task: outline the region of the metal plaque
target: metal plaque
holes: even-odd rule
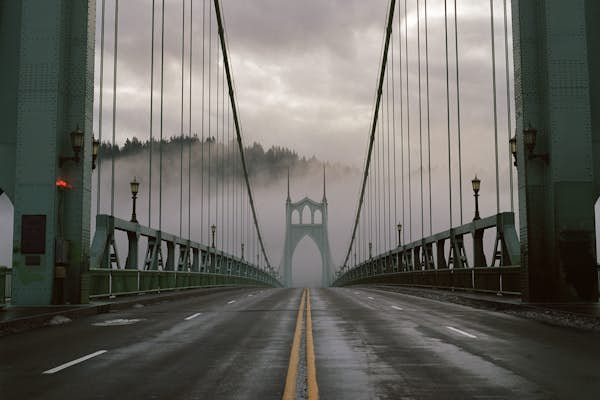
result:
[[[21,228],[21,254],[45,254],[46,230],[46,215],[22,215]]]

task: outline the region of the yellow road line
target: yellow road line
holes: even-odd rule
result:
[[[319,398],[316,369],[312,328],[310,293],[309,289],[307,289],[306,313],[306,352],[307,374],[308,396],[308,400],[318,400]]]
[[[301,300],[299,308],[294,336],[286,380],[283,396],[283,400],[293,400],[296,396],[296,384],[298,371],[299,355],[301,337],[305,298],[306,298],[306,288],[302,294]]]

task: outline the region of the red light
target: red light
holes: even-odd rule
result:
[[[61,178],[58,178],[56,181],[56,187],[60,189],[70,189],[73,187],[67,181]]]

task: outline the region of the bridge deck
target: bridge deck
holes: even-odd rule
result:
[[[66,324],[3,337],[0,341],[3,355],[0,370],[1,391],[10,398],[110,398],[127,392],[129,398],[221,398],[280,399],[283,393],[301,293],[301,289],[240,289],[139,307],[78,319]],[[499,398],[596,398],[600,392],[600,372],[597,368],[600,351],[600,334],[551,326],[505,314],[396,293],[362,288],[335,288],[310,290],[317,377],[320,397],[325,399],[420,398],[424,399],[494,397]],[[69,365],[85,356],[94,356]],[[299,385],[300,399],[304,392]]]

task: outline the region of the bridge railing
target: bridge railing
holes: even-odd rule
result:
[[[282,286],[273,273],[265,270],[245,260],[211,247],[108,215],[96,215],[96,230],[90,252],[90,270],[87,276],[88,281],[83,284],[88,289],[90,297],[169,290],[222,285],[243,285]],[[118,231],[125,232],[128,240],[127,253],[124,259],[120,257],[114,234]],[[139,254],[141,237],[147,239],[144,259],[140,262]],[[162,252],[166,246],[166,255]]]
[[[334,282],[334,286],[371,283],[384,283],[443,288],[453,288],[480,291],[520,293],[520,247],[514,224],[514,214],[506,212],[468,223],[411,243],[399,246],[395,249],[371,258],[351,268],[344,267]],[[484,237],[485,230],[495,230],[495,238],[490,262],[486,259]],[[472,238],[472,251],[468,253],[465,242],[467,234]]]

